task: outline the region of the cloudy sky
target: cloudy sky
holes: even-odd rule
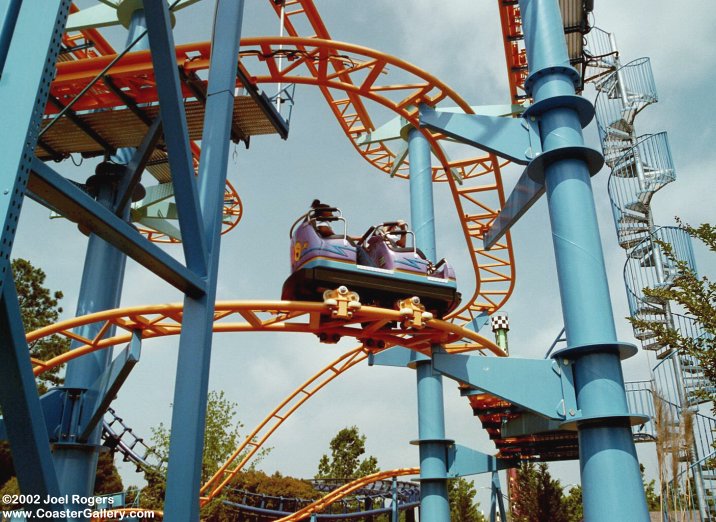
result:
[[[223,239],[218,299],[279,299],[282,282],[288,275],[288,228],[316,197],[341,207],[354,235],[385,219],[409,218],[408,182],[387,177],[362,160],[345,138],[317,89],[299,86],[288,142],[275,137],[255,137],[249,150],[238,147],[229,159],[229,177],[243,199],[245,214],[239,226]],[[710,123],[707,94],[714,84],[715,44],[705,37],[716,24],[712,3],[702,0],[681,4],[664,0],[596,1],[594,24],[616,34],[623,62],[650,55],[661,101],[641,114],[636,124],[640,133],[668,131],[679,178],[653,199],[657,224],[673,224],[676,215],[693,224],[714,220],[713,200],[714,128]],[[410,2],[322,0],[315,1],[333,38],[378,49],[413,63],[441,79],[473,105],[509,103],[497,2],[414,0]],[[415,377],[410,369],[357,367],[322,391],[282,426],[269,443],[274,449],[260,467],[302,477],[312,477],[331,437],[344,426],[357,424],[368,439],[368,452],[376,456],[382,469],[418,465],[417,449],[407,443],[417,437]],[[249,430],[288,393],[342,352],[356,345],[346,339],[337,345],[321,345],[314,336],[267,334],[223,334],[215,337],[210,387],[223,390],[239,405],[239,417]],[[511,318],[510,345],[513,356],[541,358],[562,325],[546,206],[542,200],[513,229],[517,277],[516,291],[505,307]],[[29,258],[47,272],[49,287],[65,291],[65,316],[70,316],[76,305],[86,240],[71,223],[48,219],[48,211],[27,200],[24,208],[14,255]],[[142,359],[115,401],[115,408],[136,431],[148,438],[151,426],[170,420],[178,338],[145,342]],[[606,190],[607,170],[593,179],[617,325],[621,340],[632,341],[621,273],[626,257],[617,244]],[[456,266],[463,295],[470,295],[470,265],[447,185],[435,186],[438,256],[446,256]],[[447,437],[489,453],[495,451],[452,382],[445,380]],[[121,305],[155,304],[182,300],[176,291],[130,260]],[[208,40],[213,9],[206,0],[177,14],[176,39],[179,43]],[[243,36],[278,35],[278,21],[266,0],[247,0]],[[653,359],[642,353],[625,364],[627,379],[647,378]],[[92,162],[76,167],[70,164],[57,167],[73,179],[84,180],[92,173]],[[554,467],[564,484],[578,482],[577,462]],[[715,274],[714,261],[697,248],[699,267],[706,274]],[[121,49],[124,36],[117,29],[106,32],[116,47]],[[521,171],[507,170],[505,184],[509,189]],[[652,448],[641,447],[640,452],[650,467]],[[125,483],[136,483],[141,479],[127,468]],[[586,130],[587,138],[596,146],[595,124]],[[487,478],[477,478],[477,486],[487,486]],[[180,246],[167,248],[180,257]]]

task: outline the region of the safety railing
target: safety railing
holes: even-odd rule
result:
[[[658,101],[658,97],[649,58],[639,58],[615,70],[595,84],[598,94],[595,103],[595,107],[599,131],[602,141],[621,140],[630,136],[633,132],[633,125],[634,119],[639,112],[649,105]]]
[[[656,134],[646,135],[639,138],[633,147],[629,148],[614,164],[608,183],[608,189],[616,228],[620,244],[624,248],[629,248],[642,239],[649,228],[649,206],[652,196],[665,185],[675,180],[675,171],[666,132]]]
[[[650,234],[633,248],[629,253],[623,272],[626,285],[629,308],[632,315],[641,319],[667,323],[666,313],[663,301],[657,298],[648,296],[643,292],[645,288],[657,289],[670,286],[677,275],[677,269],[674,259],[684,261],[691,266],[695,266],[693,250],[690,238],[685,230],[678,227],[660,227]],[[663,248],[659,243],[671,245],[674,260],[670,259],[664,254]]]
[[[650,202],[655,192],[675,179],[675,171],[665,132],[638,137],[634,124],[638,112],[659,99],[649,59],[644,57],[621,66],[614,36],[596,27],[587,36],[586,42],[594,74],[590,79],[597,91],[595,106],[599,132],[606,163],[612,170],[608,185],[619,243],[626,251],[627,259],[623,271],[630,313],[634,317],[652,324],[634,326],[634,334],[642,343],[643,348],[657,351],[657,357],[661,359],[654,369],[654,383],[651,395],[653,408],[652,419],[634,437],[655,436],[659,455],[663,520],[716,520],[713,508],[716,474],[705,470],[712,460],[714,419],[700,413],[699,406],[704,400],[702,390],[711,391],[698,360],[678,351],[678,347],[664,344],[658,334],[658,325],[678,331],[682,336],[697,339],[703,334],[702,329],[693,319],[674,313],[680,311],[675,303],[644,293],[645,288],[667,288],[678,275],[677,261],[682,261],[695,270],[691,239],[684,230],[674,227],[655,228]],[[647,407],[650,393],[645,383],[633,384],[629,392],[630,407],[636,409]],[[670,249],[674,255],[665,256],[665,249]]]
[[[605,69],[613,69],[616,65],[618,56],[618,52],[613,49],[611,34],[597,27],[592,27],[585,37],[586,39],[585,54],[587,58],[587,62],[588,66]]]
[[[656,440],[656,428],[654,424],[655,413],[654,398],[654,382],[650,380],[633,381],[625,382],[625,387],[628,409],[631,414],[648,415],[650,420],[642,425],[632,426],[632,432],[635,442],[650,442]]]

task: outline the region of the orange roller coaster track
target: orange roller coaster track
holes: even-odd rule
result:
[[[471,113],[469,105],[451,89],[431,75],[404,61],[374,50],[351,44],[309,38],[287,37],[263,37],[242,39],[241,62],[250,72],[251,80],[257,83],[288,83],[314,85],[330,92],[338,91],[373,102],[391,110],[412,126],[419,127],[417,105],[423,102],[433,106],[444,100]],[[448,182],[469,249],[476,278],[474,295],[452,316],[464,322],[471,321],[476,313],[496,311],[509,297],[514,285],[514,260],[509,235],[489,252],[482,247],[482,234],[495,219],[504,203],[504,196],[498,160],[492,155],[470,159],[449,160],[440,146],[441,136],[425,132],[441,165],[434,169],[434,180]],[[112,72],[114,82],[127,87],[127,93],[143,103],[153,103],[157,99],[152,87],[153,70],[149,52],[129,53],[117,62]],[[51,89],[59,96],[70,97],[89,83],[113,59],[111,55],[60,64]],[[399,177],[408,177],[407,164],[395,165],[398,153],[391,151],[385,142],[361,144],[362,136],[372,129],[352,124],[349,137],[365,159],[376,168]],[[209,63],[210,45],[206,42],[176,46],[177,65],[188,75],[207,69]],[[78,105],[87,109],[108,108],[122,104],[120,100],[99,88],[86,95]],[[278,55],[293,57],[290,64],[282,70],[278,70]],[[353,64],[340,73],[330,73],[329,64]],[[388,70],[401,72],[401,83],[391,83]],[[342,118],[353,119],[353,115],[343,111]],[[341,100],[336,100],[338,106],[347,107]]]
[[[251,68],[251,83],[309,84],[318,86],[350,142],[371,165],[394,176],[408,178],[408,163],[400,161],[399,153],[390,148],[391,142],[367,142],[366,135],[375,130],[364,99],[389,108],[417,128],[417,104],[424,103],[434,106],[444,100],[472,113],[467,103],[439,80],[404,61],[367,48],[332,41],[311,0],[288,0],[284,2],[286,30],[293,38],[255,38],[242,40],[241,65]],[[348,335],[363,340],[368,336],[387,345],[398,343],[420,351],[439,338],[442,343],[468,339],[457,350],[476,349],[504,355],[493,343],[456,325],[471,322],[476,313],[496,311],[509,297],[514,285],[514,262],[509,235],[489,252],[481,248],[482,236],[504,204],[499,161],[492,155],[450,161],[440,146],[441,136],[425,132],[441,165],[433,167],[433,180],[449,184],[469,249],[476,277],[475,294],[465,305],[451,315],[455,325],[434,320],[428,321],[426,330],[407,332],[389,325],[399,321],[395,311],[364,307],[350,320],[330,320],[330,311],[322,303],[240,302],[217,303],[214,330],[218,332],[239,331],[288,331]],[[51,361],[34,361],[36,374],[92,351],[127,342],[133,331],[141,330],[143,338],[176,334],[180,332],[181,305],[161,305],[104,312],[63,322],[28,335],[29,343],[47,335],[59,334],[77,340],[84,345]],[[214,496],[226,485],[278,426],[311,396],[344,371],[367,359],[368,350],[361,346],[340,357],[302,385],[273,410],[251,434],[220,471],[201,488],[204,502]],[[58,74],[52,88],[59,87],[67,97],[78,91],[92,74],[92,67],[113,57],[113,50],[95,30],[81,32],[95,43],[96,52],[76,51],[72,59],[58,65]],[[118,63],[127,67],[112,70],[113,81],[125,75],[127,82],[151,98],[152,71],[140,70],[149,55],[134,52]],[[370,476],[336,490],[311,506],[303,516],[316,512],[367,483],[387,477],[418,473],[417,467]],[[188,74],[208,67],[209,44],[190,44],[177,48],[177,63]],[[241,215],[241,202],[234,188],[227,184],[225,232],[235,227]],[[72,327],[100,321],[104,323],[95,339],[84,339],[71,332]],[[94,109],[112,107],[108,97],[101,98],[101,89],[93,89],[84,101]],[[297,27],[304,16],[313,30],[312,38],[299,38]],[[151,230],[143,230],[152,240],[169,241]],[[288,66],[279,71],[277,57],[289,57]],[[401,74],[401,83],[390,83],[393,70]],[[116,326],[124,332],[110,336],[106,335]],[[345,92],[345,98],[334,99],[334,92]],[[241,455],[242,461],[230,470],[231,463]],[[298,520],[301,512],[281,520]],[[243,318],[242,322],[230,321],[232,316]],[[79,36],[66,36],[67,44]],[[274,2],[268,2],[279,12],[281,8]]]
[[[428,319],[421,328],[411,332],[398,328],[392,324],[406,321],[406,317],[398,311],[364,306],[348,318],[335,318],[331,307],[322,303],[294,302],[249,302],[229,301],[216,303],[214,332],[255,331],[288,331],[314,333],[338,333],[362,339],[369,335],[371,339],[385,342],[386,347],[395,344],[421,350],[427,349],[436,340],[446,342],[469,339],[468,348],[486,351],[498,356],[506,355],[495,344],[473,332],[443,321]],[[83,345],[47,361],[33,360],[36,376],[87,353],[128,342],[134,332],[140,331],[143,339],[179,334],[181,327],[182,308],[180,304],[171,304],[110,310],[71,319],[28,333],[27,340],[29,344],[53,335],[60,335],[74,340]],[[206,503],[221,492],[283,422],[316,393],[337,377],[366,359],[370,351],[363,346],[359,346],[336,359],[314,375],[283,400],[249,435],[218,471],[201,487],[202,503]],[[80,326],[101,323],[98,333],[90,340],[71,331]],[[463,351],[467,346],[462,344],[455,347],[448,346],[448,350]],[[115,328],[121,330],[120,334],[108,335]],[[229,321],[237,317],[243,318],[246,322]]]
[[[344,337],[352,337],[361,340],[371,339],[374,344],[384,346],[397,344],[418,351],[427,351],[433,343],[447,344],[466,339],[473,348],[503,357],[504,352],[493,342],[469,329],[439,319],[426,319],[419,327],[405,329],[400,326],[407,318],[400,311],[367,306],[353,312],[351,317],[335,317],[331,305],[315,302],[280,301],[220,301],[216,303],[213,331],[219,333],[256,331],[324,334],[334,340]],[[29,333],[27,339],[29,345],[42,338],[53,335],[59,335],[76,341],[80,346],[46,361],[33,360],[35,376],[85,354],[129,342],[134,332],[141,332],[142,340],[181,333],[182,303],[174,303],[107,310],[65,320]],[[90,339],[71,331],[81,325],[102,324],[96,336]],[[110,335],[113,329],[120,330]]]

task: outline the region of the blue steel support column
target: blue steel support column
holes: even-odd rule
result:
[[[393,477],[392,481],[391,492],[391,522],[399,522],[398,494],[397,493],[397,477]]]
[[[220,248],[220,235],[224,192],[227,174],[230,133],[244,0],[218,0],[215,14],[211,61],[202,142],[202,151],[199,169],[199,194],[208,257],[207,294],[200,299],[186,298],[184,302],[184,313],[178,360],[168,468],[167,491],[164,509],[167,521],[185,520],[194,521],[199,519],[199,494],[213,323],[213,317]]]
[[[0,367],[0,401],[13,459],[17,462],[23,462],[16,469],[20,491],[29,495],[40,495],[43,499],[48,495],[57,496],[60,492],[52,459],[48,433],[42,409],[37,394],[36,384],[29,357],[16,293],[12,278],[8,275],[8,280],[0,292]],[[10,261],[2,260],[6,272],[10,272]],[[28,507],[34,510],[42,505],[36,504]],[[56,510],[62,506],[54,506]]]
[[[0,185],[0,223],[2,228],[0,246],[0,291],[0,382],[0,403],[7,418],[7,433],[14,459],[24,464],[18,468],[18,480],[22,493],[45,495],[59,493],[58,485],[51,457],[48,434],[37,393],[26,344],[9,262],[16,229],[32,162],[42,115],[48,96],[47,86],[52,79],[70,4],[70,0],[50,0],[42,2],[5,2],[1,8],[3,12],[2,40],[0,52],[4,61],[0,83],[0,112],[3,116],[3,133],[0,142]]]
[[[622,372],[587,160],[583,147],[581,112],[585,101],[574,94],[578,74],[569,64],[558,0],[519,0],[530,74],[525,87],[535,100],[530,113],[539,119],[544,165],[544,181],[546,188],[564,319],[567,334],[569,359],[573,360],[577,403],[583,419],[579,424],[580,461],[585,519],[590,522],[620,520],[649,521],[638,462],[629,424]]]
[[[6,4],[0,6],[0,77],[1,77],[14,31],[21,5],[21,0],[8,0]]]
[[[76,314],[79,316],[103,310],[113,309],[119,306],[126,261],[126,256],[120,251],[92,233],[88,243]],[[101,423],[84,444],[74,440],[67,440],[68,445],[60,444],[56,445],[53,455],[62,494],[75,494],[85,497],[91,495],[94,486],[101,431]],[[89,389],[111,362],[112,350],[108,349],[92,353],[70,362],[67,369],[64,388]],[[114,201],[114,191],[111,185],[100,186],[97,201],[110,208]],[[95,338],[102,324],[93,324],[81,328],[77,334],[87,338]],[[113,335],[110,330],[106,335]],[[83,507],[79,503],[75,507]],[[78,344],[73,342],[73,348]]]
[[[442,375],[432,369],[432,361],[419,359],[416,363],[418,409],[420,466],[421,470],[421,520],[428,520],[432,522],[449,522],[450,516],[447,488],[447,446],[450,442],[445,439]],[[411,220],[416,242],[429,260],[436,261],[436,249],[430,144],[420,131],[413,128],[408,131],[410,178]],[[433,350],[441,350],[440,345],[434,345]]]
[[[126,255],[96,235],[90,234],[86,254],[76,314],[78,316],[115,308],[120,305],[126,260]],[[100,445],[101,422],[85,443],[70,439],[68,445],[58,444],[53,453],[61,492],[65,494],[87,497],[93,493]],[[113,352],[111,348],[89,354],[68,364],[64,388],[89,389],[111,363]],[[116,182],[105,179],[97,185],[97,201],[109,209],[114,207],[116,195]],[[127,42],[132,42],[145,27],[144,12],[139,10],[133,13]],[[102,324],[93,324],[81,328],[78,334],[88,338],[95,338]],[[118,163],[128,163],[133,149],[120,149],[112,159]],[[70,502],[67,507],[82,510],[84,505]],[[137,44],[139,50],[147,48],[147,38]],[[128,218],[128,207],[124,212],[124,218]],[[105,334],[112,336],[114,327]],[[74,341],[73,348],[81,344]]]
[[[138,9],[133,12],[128,30],[128,34],[126,40],[126,45],[130,45],[140,34],[146,31],[147,26],[145,14],[143,9]],[[136,149],[134,148],[120,148],[111,159],[116,162],[126,165],[130,162]],[[146,33],[143,38],[134,45],[133,52],[149,49],[149,41]]]

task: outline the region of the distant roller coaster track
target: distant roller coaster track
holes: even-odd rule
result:
[[[313,514],[321,511],[331,504],[368,484],[381,480],[394,477],[412,475],[416,475],[420,473],[420,468],[403,468],[401,469],[379,472],[363,477],[338,488],[304,508],[290,515],[280,518],[275,522],[293,522],[301,520]]]

